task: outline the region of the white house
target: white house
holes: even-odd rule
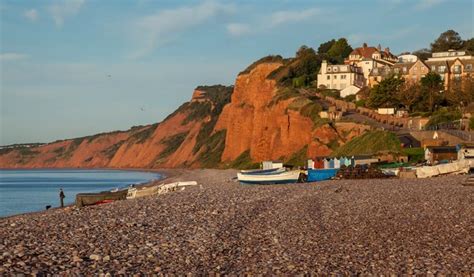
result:
[[[342,90],[352,85],[359,87],[363,87],[365,82],[364,81],[362,70],[359,66],[342,64],[334,65],[329,65],[325,59],[321,65],[320,71],[317,77],[317,81],[318,87],[324,87],[329,89],[333,89]]]

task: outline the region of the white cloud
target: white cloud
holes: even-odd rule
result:
[[[23,60],[28,58],[28,55],[24,54],[16,53],[3,53],[1,54],[0,55],[0,61],[10,61]]]
[[[132,58],[139,58],[147,55],[157,47],[169,41],[178,36],[178,33],[203,23],[209,19],[223,13],[231,12],[235,9],[233,5],[223,4],[212,1],[206,1],[194,6],[184,6],[173,9],[162,10],[151,15],[140,18],[133,24],[134,28],[134,33],[139,37],[141,45],[137,51],[132,54]]]
[[[241,23],[231,23],[226,26],[226,28],[229,34],[230,34],[233,36],[240,36],[245,35],[252,32],[250,25]]]
[[[226,26],[227,32],[232,36],[237,36],[235,37],[246,35],[253,33],[257,33],[265,31],[276,27],[282,25],[287,24],[291,24],[308,20],[314,17],[320,13],[318,9],[314,8],[304,10],[296,11],[292,10],[282,11],[278,11],[273,13],[268,16],[264,16],[261,20],[251,25],[242,23],[231,23]]]
[[[84,4],[85,0],[67,0],[59,2],[55,4],[51,5],[48,9],[56,25],[56,26],[61,27],[63,24],[66,17],[68,17],[76,15]]]
[[[418,4],[414,7],[419,10],[428,9],[445,1],[446,0],[420,0]]]
[[[33,22],[37,20],[39,16],[37,10],[35,9],[31,9],[26,11],[25,11],[23,15],[28,19]]]
[[[272,26],[276,26],[284,24],[288,24],[291,23],[304,21],[318,14],[319,13],[318,9],[314,8],[309,9],[300,11],[280,11],[273,13],[270,17],[270,25]]]

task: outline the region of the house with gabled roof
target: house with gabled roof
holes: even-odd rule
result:
[[[348,58],[343,62],[346,64],[352,64],[356,65],[361,68],[364,75],[366,81],[365,85],[368,85],[369,75],[373,68],[388,66],[392,66],[397,62],[398,58],[390,52],[390,48],[385,48],[383,51],[381,46],[375,47],[369,46],[365,43],[360,47],[356,48],[350,53]]]

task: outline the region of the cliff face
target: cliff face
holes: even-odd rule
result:
[[[306,106],[312,106],[311,101],[296,95],[285,100],[276,101],[280,95],[275,81],[266,77],[284,64],[280,62],[258,64],[250,72],[241,74],[237,78],[231,103],[225,106],[215,129],[227,129],[225,147],[222,158],[223,161],[230,161],[234,160],[246,151],[250,151],[251,160],[257,161],[278,159],[283,160],[289,159],[295,153],[302,150],[309,157],[329,155],[332,151],[331,147],[343,144],[348,140],[364,132],[367,128],[366,126],[349,123],[331,125],[325,124],[318,127],[313,121],[311,116],[304,116],[299,108],[293,108],[291,104],[302,100]]]
[[[282,66],[285,60],[275,59],[274,60],[254,63],[237,77],[235,87],[215,86],[202,86],[195,89],[191,101],[184,104],[160,123],[146,126],[135,127],[127,131],[120,131],[50,143],[38,147],[10,149],[0,149],[0,168],[45,168],[49,167],[66,168],[82,167],[141,168],[217,167],[230,164],[239,157],[256,162],[264,160],[290,160],[329,155],[332,151],[352,138],[365,132],[369,127],[352,123],[342,123],[330,124],[318,117],[319,107],[316,98],[293,89],[278,88],[274,79],[268,76]]]
[[[127,131],[121,131],[55,142],[32,148],[6,149],[0,150],[0,168],[70,168],[81,167],[85,168],[94,167],[130,168],[162,168],[186,166],[198,167],[203,166],[212,166],[216,156],[220,157],[224,146],[223,142],[225,130],[215,134],[211,133],[223,106],[229,102],[233,87],[213,86],[211,87],[201,87],[194,92],[192,100],[182,106],[161,123],[133,128]],[[206,145],[205,141],[210,138],[214,139],[212,147]],[[210,152],[213,157],[208,157]]]

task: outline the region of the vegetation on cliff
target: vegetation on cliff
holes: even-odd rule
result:
[[[382,131],[374,131],[368,132],[361,136],[355,138],[351,140],[333,152],[332,156],[343,156],[366,155],[373,155],[381,153],[390,153],[397,154],[401,153],[401,145],[400,141],[395,134],[386,131]]]

